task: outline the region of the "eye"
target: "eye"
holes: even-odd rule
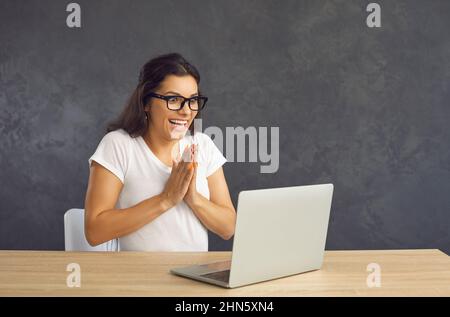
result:
[[[171,103],[179,103],[181,102],[181,98],[177,96],[171,96],[168,98],[168,102]]]

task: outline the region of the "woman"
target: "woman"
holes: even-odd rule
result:
[[[145,251],[208,251],[208,229],[226,240],[233,236],[236,216],[222,168],[226,160],[208,135],[198,132],[193,133],[193,121],[208,99],[199,93],[199,72],[179,54],[174,53],[157,57],[146,63],[141,70],[138,84],[124,110],[117,120],[109,125],[106,134],[89,160],[90,174],[85,203],[85,231],[88,242],[93,246],[119,237],[120,250]]]

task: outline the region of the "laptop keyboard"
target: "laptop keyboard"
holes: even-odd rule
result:
[[[221,271],[200,275],[203,277],[204,277],[220,281],[227,282],[229,281],[230,270],[223,270],[225,271]]]

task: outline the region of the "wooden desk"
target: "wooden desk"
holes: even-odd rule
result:
[[[22,295],[53,296],[124,296],[128,295],[147,296],[450,296],[450,257],[438,250],[386,250],[382,251],[326,251],[324,264],[321,270],[229,290],[169,274],[169,269],[174,267],[229,259],[231,252],[188,253],[154,253],[132,252],[109,253],[103,252],[23,251],[0,251],[0,296]],[[69,288],[66,284],[66,277],[71,273],[66,271],[67,264],[77,262],[81,267],[81,288]],[[381,266],[381,288],[368,288],[366,281],[368,274],[367,265],[374,262]]]

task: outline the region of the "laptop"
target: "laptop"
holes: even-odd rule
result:
[[[177,268],[169,270],[173,274],[228,288],[233,288],[279,278],[319,269],[322,267],[334,184],[313,185],[240,191],[238,198],[237,216],[231,260]]]

